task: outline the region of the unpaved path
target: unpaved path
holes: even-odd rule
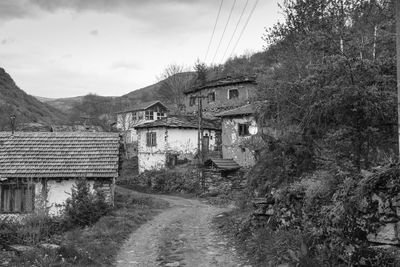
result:
[[[160,214],[133,233],[123,247],[117,257],[116,266],[123,266],[205,266],[245,266],[235,253],[234,249],[227,247],[227,242],[212,229],[211,224],[211,219],[227,209],[218,208],[201,202],[195,199],[189,199],[173,196],[166,196],[152,195],[152,196],[169,202],[171,207]]]

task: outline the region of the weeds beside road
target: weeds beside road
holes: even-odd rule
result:
[[[109,266],[113,264],[116,255],[127,237],[136,230],[143,224],[150,220],[168,206],[167,202],[149,197],[124,188],[116,187],[115,207],[111,214],[103,217],[92,226],[80,229],[71,230],[63,234],[50,237],[45,243],[52,243],[60,245],[60,250],[56,252],[45,249],[38,248],[19,256],[7,254],[0,256],[0,265],[11,266],[51,266],[55,265],[60,266]],[[4,255],[10,256],[4,259]]]

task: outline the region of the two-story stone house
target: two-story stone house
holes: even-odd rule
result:
[[[226,78],[210,81],[203,85],[198,87],[193,87],[185,92],[185,111],[188,113],[195,113],[198,109],[198,101],[200,95],[202,99],[202,110],[205,116],[212,116],[217,113],[235,108],[247,104],[256,97],[256,81],[254,77],[242,77],[232,78],[228,77]]]

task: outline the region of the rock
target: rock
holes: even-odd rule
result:
[[[382,198],[375,194],[373,194],[371,200],[372,198],[373,203],[374,201],[378,202],[378,212],[380,213],[384,213],[384,203],[382,199]]]
[[[271,208],[265,211],[265,215],[267,215],[272,216],[274,213],[275,212],[273,208]]]
[[[376,243],[385,244],[400,244],[398,237],[397,228],[397,227],[396,223],[387,223],[387,224],[380,226],[377,230],[375,234],[371,233],[370,232],[367,236],[368,241]]]
[[[45,249],[54,250],[59,250],[61,247],[59,245],[53,244],[43,243],[45,244],[40,244],[39,246]]]
[[[180,263],[178,262],[172,262],[174,263],[169,263],[165,264],[165,266],[170,267],[179,267],[180,265]]]

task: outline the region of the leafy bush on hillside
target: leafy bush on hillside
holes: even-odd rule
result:
[[[146,171],[142,173],[118,182],[120,185],[137,190],[142,191],[150,191],[164,193],[184,193],[195,194],[201,192],[201,187],[200,180],[197,174],[189,167],[188,170],[182,173],[177,171],[167,169]]]

